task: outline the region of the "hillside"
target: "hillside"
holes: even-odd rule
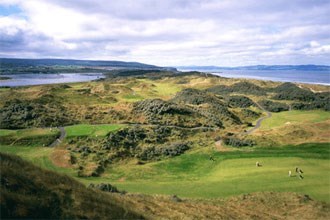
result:
[[[194,219],[277,219],[285,218],[302,219],[329,219],[329,205],[315,201],[307,195],[301,195],[293,193],[277,193],[271,192],[246,194],[227,199],[199,200],[180,198],[176,196],[151,196],[136,194],[104,193],[97,189],[89,189],[69,177],[52,172],[43,170],[17,157],[0,153],[2,171],[1,180],[1,218],[18,218],[69,219],[158,219],[162,218],[177,219],[185,218]]]
[[[85,187],[85,186],[69,177],[41,169],[29,163],[24,161],[18,157],[0,153],[1,173],[1,198],[0,202],[1,206],[1,219],[14,218],[21,218],[66,219],[134,219],[141,219],[141,215],[136,214],[127,207],[120,205],[113,199],[102,193],[98,193]]]
[[[24,59],[4,58],[0,58],[0,74],[6,74],[29,73],[46,73],[75,72],[97,72],[110,70],[115,69],[132,69],[155,70],[175,70],[175,68],[167,67],[162,67],[141,63],[135,62],[113,61],[82,60],[62,59]]]

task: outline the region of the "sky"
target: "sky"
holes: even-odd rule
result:
[[[60,58],[77,59],[133,61],[163,66],[186,66],[190,65],[203,66],[213,65],[218,66],[238,66],[264,64],[264,65],[311,64],[330,65],[330,0],[172,0],[162,1],[158,0],[0,0],[0,57],[23,58]]]

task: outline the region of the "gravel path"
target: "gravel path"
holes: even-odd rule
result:
[[[64,127],[59,127],[59,129],[61,133],[60,132],[60,137],[57,138],[53,143],[48,146],[50,147],[54,147],[60,144],[64,139],[66,135],[66,131],[65,131]]]

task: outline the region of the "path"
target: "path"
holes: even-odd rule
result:
[[[61,133],[60,132],[60,137],[57,138],[53,143],[48,146],[50,147],[54,147],[60,144],[64,139],[66,135],[66,131],[65,131],[64,127],[59,127],[59,129]]]
[[[243,132],[244,135],[248,135],[255,131],[257,129],[261,126],[261,122],[266,119],[272,117],[272,114],[261,106],[259,103],[255,102],[255,103],[259,108],[265,112],[266,112],[267,115],[258,119],[255,126],[251,129],[245,132]]]
[[[260,105],[259,103],[255,102],[255,103],[259,108],[265,112],[266,112],[267,115],[258,119],[255,126],[252,128],[250,130],[239,133],[239,135],[248,135],[255,131],[257,129],[261,126],[261,122],[266,119],[272,117],[272,114]],[[228,151],[232,149],[225,148],[222,144],[222,140],[218,140],[220,141],[216,141],[215,144],[216,149],[221,152],[226,151]]]

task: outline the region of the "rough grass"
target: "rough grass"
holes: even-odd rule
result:
[[[115,131],[123,127],[123,125],[110,124],[94,125],[84,124],[81,124],[77,125],[69,126],[65,127],[65,131],[67,132],[67,136],[68,138],[72,137],[83,136],[104,137],[105,136],[110,132]]]
[[[301,124],[313,122],[319,122],[323,121],[328,120],[330,119],[330,112],[322,111],[318,110],[306,111],[292,110],[294,111],[286,111],[278,113],[272,113],[272,117],[267,119],[263,121],[261,126],[260,129],[263,130],[267,130],[275,128],[286,125],[287,124]]]

